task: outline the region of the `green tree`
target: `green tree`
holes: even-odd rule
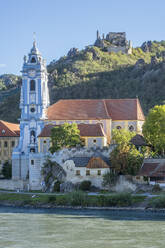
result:
[[[52,128],[51,133],[51,141],[52,145],[50,148],[51,153],[53,153],[63,148],[75,147],[76,145],[81,144],[80,133],[80,132],[76,123],[71,124],[67,123],[65,123],[62,125],[56,126]]]
[[[2,175],[3,175],[5,179],[10,179],[12,176],[12,167],[11,162],[10,164],[7,160],[3,165],[2,170]]]
[[[114,142],[118,144],[112,152],[111,151],[110,158],[112,166],[118,174],[119,173],[132,175],[136,175],[142,163],[143,158],[143,154],[140,153],[133,144],[130,144],[130,140],[135,134],[135,133],[124,130],[120,129],[122,130],[114,130],[113,135]]]
[[[116,144],[120,145],[124,145],[129,144],[130,140],[137,134],[135,132],[131,132],[125,129],[114,129],[112,132],[112,138],[115,143]]]
[[[165,146],[165,105],[161,105],[161,106],[156,105],[155,107],[150,110],[145,122],[143,126],[143,134],[147,142],[153,147],[155,151],[159,153],[164,154]]]

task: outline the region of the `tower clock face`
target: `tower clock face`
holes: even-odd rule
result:
[[[30,77],[34,77],[36,75],[36,71],[34,70],[29,70],[28,74],[29,74]]]

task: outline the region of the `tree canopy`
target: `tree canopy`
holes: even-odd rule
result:
[[[76,145],[81,144],[80,133],[79,129],[78,128],[76,123],[71,124],[67,123],[64,123],[64,124],[57,126],[53,127],[51,131],[51,144],[52,144],[50,148],[51,153],[53,153],[63,148],[75,147]]]
[[[137,133],[133,132],[132,132],[122,129],[118,130],[114,130],[113,133],[113,138],[117,144],[117,145],[113,151],[111,152],[110,157],[112,167],[114,168],[117,173],[133,175],[136,175],[142,163],[143,157],[143,155],[138,151],[134,145],[130,143],[131,138]]]
[[[145,122],[143,126],[143,134],[149,145],[153,146],[153,147],[156,152],[164,154],[165,144],[165,105],[161,105],[161,106],[156,105],[155,107],[150,110]]]
[[[136,135],[136,132],[132,132],[128,131],[125,129],[114,129],[112,132],[112,138],[115,143],[119,145],[129,144],[130,140]]]

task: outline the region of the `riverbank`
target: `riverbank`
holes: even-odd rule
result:
[[[44,208],[48,209],[53,208],[61,208],[82,209],[80,208],[87,209],[94,209],[113,210],[117,209],[118,210],[140,210],[161,209],[165,208],[165,195],[157,196],[151,196],[137,195],[133,195],[126,193],[115,194],[107,195],[89,195],[83,192],[78,191],[66,194],[52,194],[50,195],[42,193],[29,194],[23,193],[12,193],[0,192],[0,206],[20,207],[33,208]]]

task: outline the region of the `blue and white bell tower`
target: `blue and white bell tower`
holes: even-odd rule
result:
[[[46,110],[49,105],[48,77],[45,60],[42,57],[37,47],[36,48],[36,43],[34,40],[33,45],[28,57],[24,56],[24,61],[22,71],[22,82],[20,102],[21,115],[20,122],[20,138],[18,146],[13,153],[12,160],[13,174],[13,178],[21,178],[19,179],[25,178],[28,170],[28,165],[26,166],[23,165],[31,153],[38,153],[38,146],[37,137],[41,132],[44,126],[44,121],[46,118]]]
[[[30,152],[37,152],[38,147],[37,146],[37,137],[40,133],[43,127],[44,122],[43,121],[46,117],[46,109],[49,105],[48,81],[46,66],[45,61],[42,57],[38,50],[36,46],[36,42],[34,40],[33,46],[28,56],[28,60],[24,55],[24,62],[22,72],[22,84],[21,93],[20,106],[21,110],[20,131],[20,140],[19,147],[20,151],[25,153]]]

